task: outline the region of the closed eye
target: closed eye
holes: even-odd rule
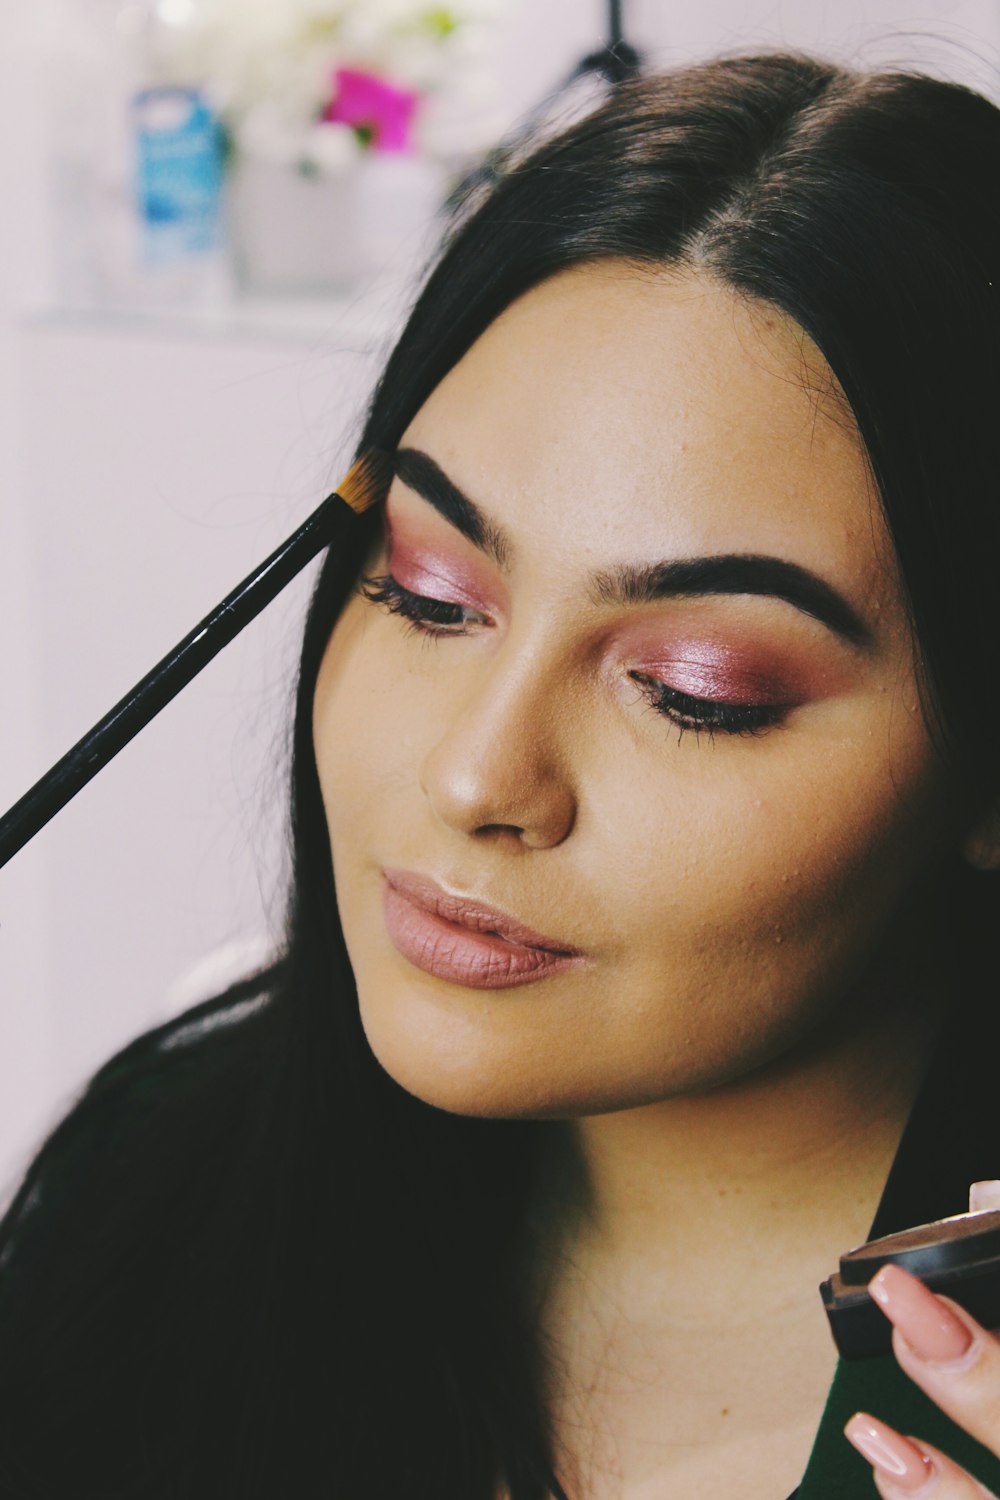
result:
[[[478,611],[456,603],[431,598],[417,594],[401,585],[391,574],[363,577],[359,586],[360,593],[371,602],[384,606],[389,613],[401,615],[409,624],[410,628],[429,635],[463,635],[466,631],[450,628],[472,622],[461,618],[466,615],[479,615]]]
[[[788,709],[780,704],[743,704],[692,696],[640,672],[633,671],[630,675],[640,688],[650,706],[678,728],[680,739],[685,731],[706,732],[711,736],[717,732],[729,735],[756,735],[781,722]],[[401,585],[391,574],[365,576],[360,582],[359,591],[366,599],[403,618],[409,630],[436,637],[465,635],[468,615],[485,617],[470,607],[417,594]]]
[[[788,708],[779,704],[746,704],[696,697],[678,690],[659,680],[633,671],[630,675],[640,686],[647,700],[655,710],[676,724],[680,731],[693,730],[697,733],[706,732],[711,736],[717,732],[733,735],[755,735],[782,722]]]

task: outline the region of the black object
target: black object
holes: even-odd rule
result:
[[[4,865],[250,622],[321,549],[341,540],[357,519],[387,488],[392,463],[381,450],[371,449],[354,464],[336,491],[329,495],[301,526],[214,608],[86,734],[0,818],[0,864]]]
[[[562,82],[519,119],[513,130],[485,155],[450,191],[443,205],[445,213],[453,213],[475,192],[482,188],[489,189],[503,177],[511,159],[525,140],[533,140],[535,132],[559,102],[582,79],[595,74],[613,88],[640,73],[644,62],[642,53],[623,38],[622,0],[608,0],[607,40],[604,45],[583,57]]]
[[[617,84],[636,74],[640,69],[642,60],[640,52],[624,40],[622,17],[622,0],[609,0],[608,39],[604,47],[582,59],[567,81],[567,85],[588,72],[599,72],[612,84]]]
[[[1000,1211],[990,1210],[952,1216],[866,1242],[840,1257],[840,1269],[819,1286],[836,1345],[844,1359],[858,1359],[890,1353],[892,1325],[866,1291],[868,1283],[882,1266],[895,1263],[920,1278],[932,1290],[949,1296],[986,1327],[1000,1327]]]

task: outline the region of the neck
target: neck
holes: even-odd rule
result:
[[[544,1278],[568,1270],[585,1278],[591,1295],[606,1294],[638,1319],[659,1323],[724,1322],[787,1306],[792,1285],[813,1305],[818,1281],[834,1269],[840,1252],[864,1240],[940,1025],[939,1007],[911,999],[906,1003],[856,1006],[852,1016],[748,1076],[714,1089],[613,1113],[553,1123],[541,1161],[535,1225],[543,1247],[540,1265]]]

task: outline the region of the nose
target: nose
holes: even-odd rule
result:
[[[437,736],[420,769],[420,784],[437,818],[449,828],[480,838],[512,838],[533,849],[559,845],[568,836],[576,817],[576,796],[567,756],[568,742],[566,708],[550,675],[541,673],[530,649],[510,654],[511,640],[485,666],[481,662],[457,683],[444,711],[445,727]]]

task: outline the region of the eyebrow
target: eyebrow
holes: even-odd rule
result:
[[[869,649],[873,643],[872,631],[852,605],[825,580],[797,564],[768,555],[746,554],[718,554],[639,565],[622,564],[590,574],[589,600],[596,605],[625,606],[655,602],[666,598],[723,595],[759,595],[779,598],[818,621],[852,645]],[[425,451],[409,447],[397,449],[392,456],[394,474],[497,565],[502,572],[509,572],[514,548],[508,533],[463,492]]]

